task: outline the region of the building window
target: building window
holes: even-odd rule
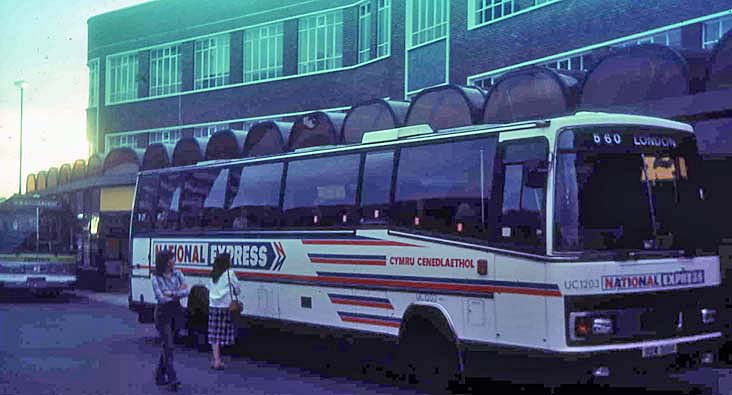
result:
[[[195,62],[194,89],[202,89],[211,88],[228,84],[230,79],[230,36],[227,34],[217,36],[195,41]]]
[[[174,93],[181,91],[182,83],[180,60],[181,55],[179,45],[170,47],[153,49],[150,52],[150,96],[156,96]]]
[[[726,17],[720,18],[705,22],[703,26],[703,48],[712,48],[728,31],[732,30],[732,16],[728,16]]]
[[[171,144],[177,142],[182,136],[182,131],[179,129],[170,129],[166,130],[163,130],[151,132],[150,131],[148,144],[161,143],[169,143]]]
[[[446,36],[448,28],[447,23],[448,10],[447,6],[448,0],[411,0],[411,38],[410,42],[412,47],[420,45]]]
[[[120,135],[116,136],[107,136],[107,152],[115,148],[123,147],[127,147],[136,148],[137,146],[137,135]]]
[[[377,26],[377,57],[385,56],[390,53],[390,42],[391,8],[391,0],[378,0],[377,19],[378,17]]]
[[[358,21],[359,25],[358,42],[358,62],[360,63],[370,60],[371,37],[371,2],[367,0],[367,2],[360,4],[358,8]]]
[[[137,99],[138,95],[137,89],[138,87],[138,55],[136,54],[121,55],[108,58],[107,69],[107,102],[111,104],[129,100]]]
[[[228,123],[220,123],[222,124],[217,124],[195,127],[193,131],[194,137],[209,137],[218,131],[228,129],[231,127]]]
[[[558,1],[560,0],[535,0],[531,1],[507,0],[472,0],[471,5],[471,25],[474,26],[483,24],[508,17],[520,11],[525,11],[543,5]]]
[[[88,107],[98,107],[99,81],[99,59],[94,59],[88,63],[89,79],[89,94]]]
[[[588,54],[582,54],[566,57],[561,58],[544,63],[543,65],[553,69],[560,70],[586,71],[589,66],[589,61]]]
[[[246,30],[244,33],[244,82],[249,82],[279,77],[283,74],[283,23],[276,23],[264,26]]]
[[[664,45],[676,48],[681,48],[681,29],[674,29],[625,41],[612,46],[618,48],[626,47],[645,44],[657,44]]]
[[[342,67],[343,20],[342,11],[338,11],[299,19],[298,50],[298,73],[306,73],[332,69]]]

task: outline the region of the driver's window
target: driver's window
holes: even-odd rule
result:
[[[498,233],[500,241],[525,247],[540,247],[544,245],[546,178],[542,187],[536,187],[527,183],[528,171],[543,171],[544,176],[548,151],[548,141],[544,138],[532,138],[501,143],[500,150],[502,166],[500,170],[502,185],[500,218],[498,222]]]

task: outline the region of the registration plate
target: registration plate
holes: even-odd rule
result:
[[[45,277],[28,277],[26,281],[27,285],[34,288],[37,287],[43,287],[46,285],[46,281]]]
[[[677,344],[673,343],[675,344],[670,344],[657,346],[645,347],[642,348],[642,358],[651,358],[656,357],[673,354],[677,354]]]

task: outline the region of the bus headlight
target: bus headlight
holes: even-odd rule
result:
[[[614,334],[616,329],[615,316],[606,312],[571,312],[569,318],[570,330],[570,336],[572,340],[585,340],[590,337],[606,337]]]

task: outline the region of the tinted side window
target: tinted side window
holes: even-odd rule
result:
[[[357,223],[355,209],[357,184],[360,161],[360,154],[291,161],[288,165],[284,204],[286,223],[290,226],[343,226]]]
[[[230,175],[230,169],[226,168],[224,169],[215,169],[213,172],[216,176],[209,189],[206,197],[203,202],[203,212],[201,220],[201,226],[210,229],[220,229],[229,227],[228,215],[226,215],[227,204],[232,194]]]
[[[501,210],[498,225],[502,241],[522,246],[539,247],[543,245],[543,235],[546,189],[542,188],[532,188],[527,186],[524,178],[526,161],[546,160],[548,153],[548,144],[545,138],[534,138],[526,140],[519,140],[502,143],[502,162],[500,176],[502,183]]]
[[[497,137],[481,139],[419,146],[404,148],[400,151],[394,209],[392,213],[392,222],[399,226],[444,233],[450,233],[490,240],[493,236],[495,220],[495,210],[492,197],[494,164],[496,155]]]
[[[283,162],[260,165],[248,166],[234,171],[240,172],[238,190],[231,204],[230,215],[233,219],[232,228],[239,229],[277,227],[281,224],[282,212],[279,204],[282,176],[284,166]]]
[[[167,230],[173,230],[178,229],[178,225],[180,210],[180,205],[184,178],[182,173],[169,173],[160,175],[160,180],[158,192],[158,203],[156,212],[155,225],[156,229]]]
[[[133,232],[142,232],[151,230],[154,226],[155,213],[157,208],[158,176],[156,175],[141,176],[137,185],[137,189],[135,197],[135,211],[133,217]]]
[[[197,229],[202,226],[203,212],[203,205],[205,200],[212,185],[218,174],[218,170],[214,169],[197,169],[186,173],[182,194],[180,217],[180,229]]]
[[[367,153],[365,159],[361,195],[361,224],[367,224],[383,223],[389,219],[389,208],[391,187],[393,171],[394,155],[394,151],[387,151],[383,152],[371,152]]]

